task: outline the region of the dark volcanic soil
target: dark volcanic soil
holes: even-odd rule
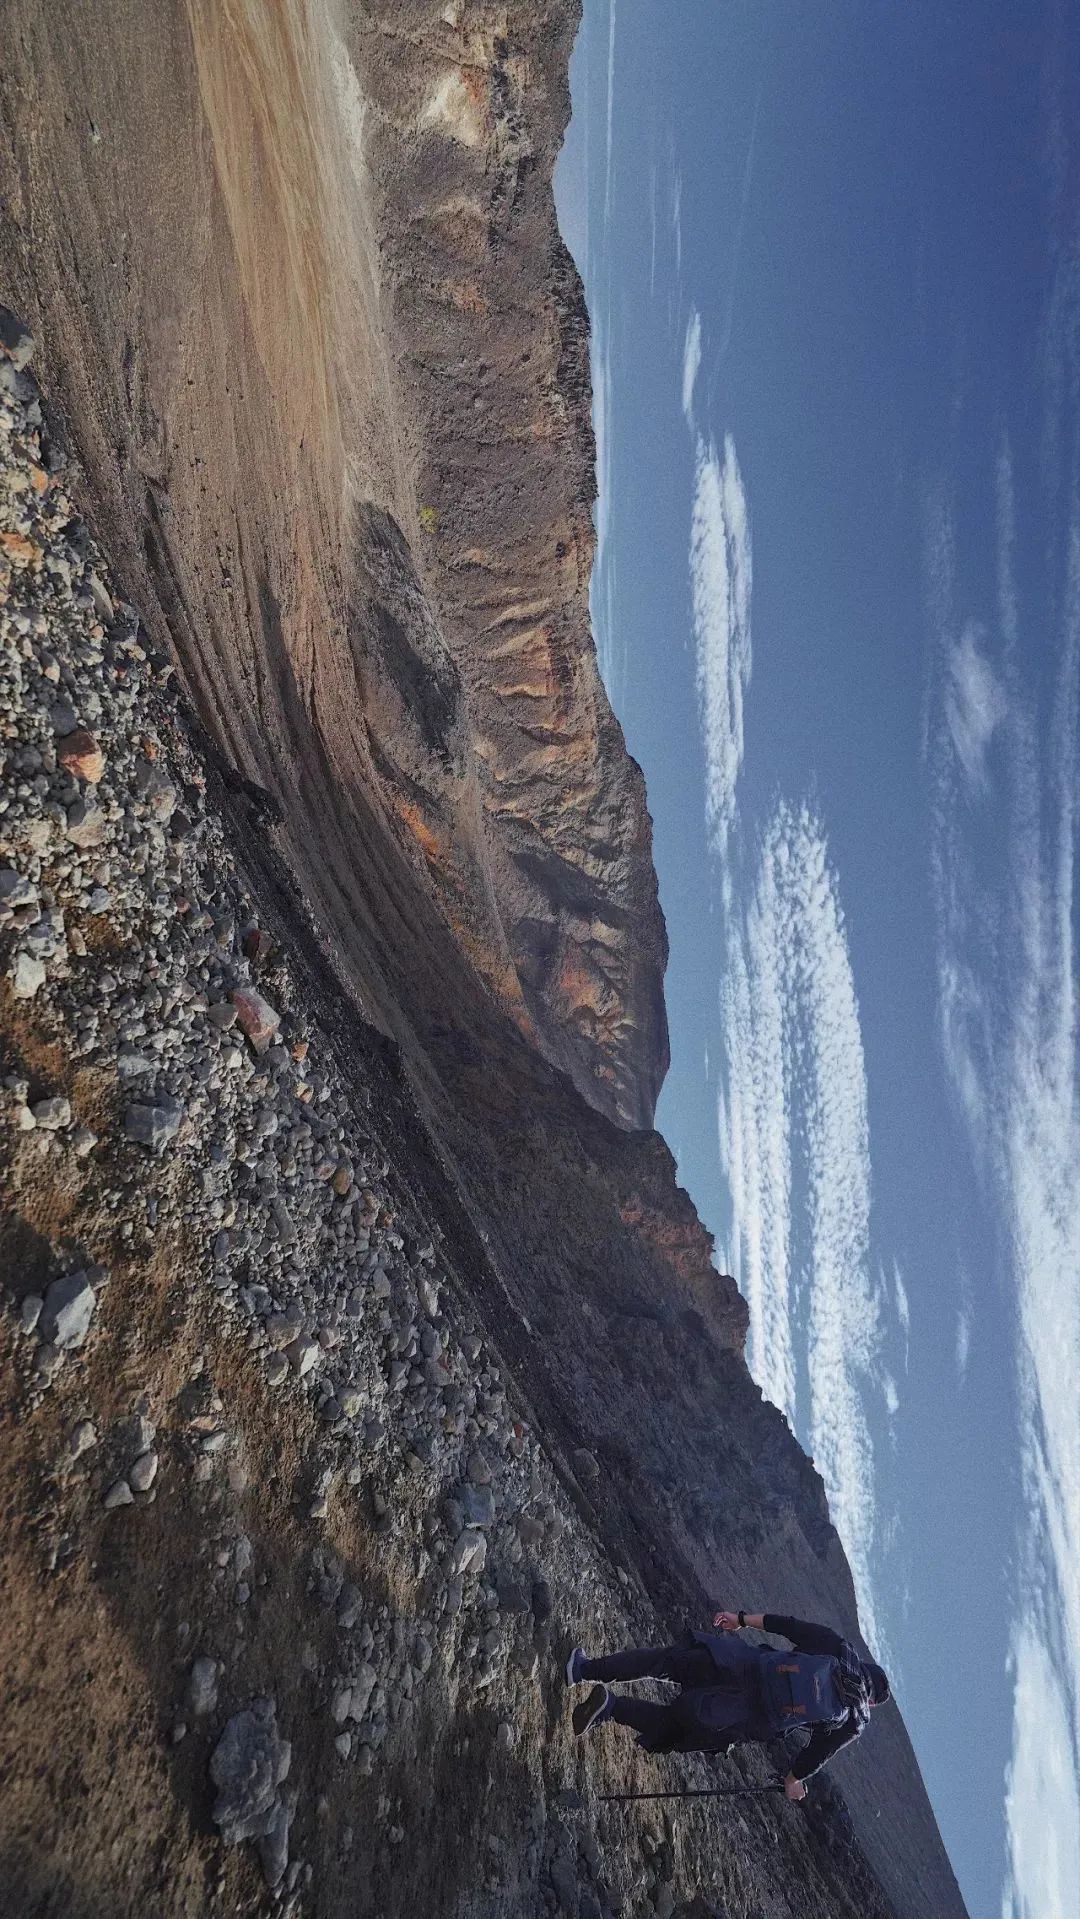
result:
[[[556,231],[549,176],[566,118],[575,4],[300,0],[12,0],[0,25],[0,298],[30,322],[53,440],[71,449],[70,486],[153,650],[176,660],[184,692],[169,749],[204,777],[258,920],[289,957],[292,1002],[387,1161],[416,1238],[438,1230],[458,1327],[478,1326],[543,1452],[535,1471],[564,1503],[570,1532],[537,1544],[535,1571],[582,1630],[673,1633],[717,1599],[805,1612],[857,1629],[852,1585],[816,1473],[749,1378],[741,1354],[746,1314],[649,1123],[667,1057],[661,982],[665,954],[643,790],[599,681],[587,616],[593,466],[582,290]],[[137,1548],[87,1543],[60,1596],[43,1600],[34,1507],[62,1429],[48,1396],[5,1456],[7,1638],[18,1712],[6,1718],[2,1846],[30,1913],[260,1911],[256,1878],[223,1854],[209,1821],[204,1749],[169,1748],[183,1616],[202,1606],[223,1638],[228,1605],[193,1579],[206,1520],[181,1497],[154,1506]],[[379,1846],[339,1844],[347,1804],[328,1719],[304,1719],[331,1648],[298,1665],[290,1629],[306,1636],[312,1520],[274,1489],[311,1471],[311,1413],[237,1382],[232,1403],[247,1465],[239,1500],[276,1594],[237,1665],[232,1699],[266,1689],[292,1723],[312,1912],[510,1914],[552,1899],[554,1771],[572,1771],[557,1689],[521,1663],[486,1696],[448,1681],[419,1692],[361,1798]],[[845,1835],[844,1808],[826,1786],[810,1819],[765,1802],[680,1839],[677,1878],[625,1864],[614,1910],[690,1912],[718,1836],[733,1864],[712,1885],[733,1915],[884,1911]],[[963,1911],[898,1713],[892,1708],[836,1773],[862,1845],[897,1913],[944,1919]],[[137,1364],[123,1382],[168,1405],[199,1350],[228,1394],[240,1335],[215,1319],[206,1245],[141,1243],[154,1297],[129,1290]],[[391,1612],[420,1608],[404,1542],[341,1521],[336,1554]],[[23,1075],[65,1043],[38,1003],[5,1014],[7,1051]],[[14,1158],[13,1221],[55,1252],[60,1227]],[[103,1200],[77,1184],[60,1224],[93,1252]],[[125,1413],[104,1351],[87,1386],[101,1420]],[[508,1862],[498,1895],[487,1887],[484,1832],[494,1830]],[[524,1748],[496,1745],[507,1714],[529,1723]],[[22,1421],[18,1367],[11,1357],[5,1419]],[[117,1125],[115,1058],[101,1060]]]

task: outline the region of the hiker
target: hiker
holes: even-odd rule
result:
[[[796,1728],[809,1730],[810,1738],[783,1781],[788,1798],[796,1802],[806,1797],[806,1780],[865,1729],[871,1708],[890,1699],[888,1676],[832,1629],[783,1615],[720,1610],[712,1623],[720,1632],[691,1631],[681,1645],[629,1650],[593,1660],[580,1647],[572,1650],[566,1666],[567,1686],[596,1681],[588,1696],[575,1707],[571,1721],[578,1737],[610,1719],[637,1730],[639,1745],[648,1752],[697,1751],[726,1752],[732,1744],[775,1739]],[[661,1678],[680,1687],[677,1698],[666,1703],[614,1695],[603,1682]],[[732,1637],[745,1626],[788,1639],[795,1649],[794,1656]]]

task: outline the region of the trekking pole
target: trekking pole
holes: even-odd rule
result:
[[[614,1793],[596,1795],[600,1802],[652,1801],[657,1800],[738,1796],[761,1796],[784,1789],[783,1781],[777,1780],[764,1785],[751,1786]]]

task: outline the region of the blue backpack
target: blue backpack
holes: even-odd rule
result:
[[[762,1684],[766,1714],[778,1734],[800,1727],[840,1724],[847,1718],[854,1702],[847,1695],[839,1660],[832,1655],[788,1652],[766,1652],[762,1654]]]

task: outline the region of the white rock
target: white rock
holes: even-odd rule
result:
[[[295,1372],[302,1377],[311,1371],[321,1356],[321,1349],[318,1343],[309,1337],[304,1336],[293,1340],[286,1350],[286,1354]]]
[[[452,1552],[449,1567],[450,1578],[456,1578],[470,1572],[478,1573],[482,1570],[486,1560],[487,1544],[484,1533],[467,1527],[459,1535]]]
[[[28,1335],[34,1332],[38,1324],[43,1306],[43,1299],[37,1294],[27,1294],[22,1301],[20,1311],[20,1319],[22,1332]]]
[[[149,1451],[140,1455],[133,1464],[128,1474],[128,1480],[134,1492],[143,1493],[149,1490],[156,1477],[159,1464],[159,1457],[155,1452]]]
[[[98,1434],[93,1422],[88,1419],[84,1419],[77,1422],[71,1433],[69,1440],[69,1450],[72,1458],[77,1459],[97,1444]]]
[[[97,1303],[95,1292],[85,1272],[76,1272],[54,1281],[45,1292],[40,1327],[43,1338],[61,1350],[70,1350],[81,1346],[85,1341]]]
[[[217,1703],[220,1666],[216,1660],[208,1656],[199,1656],[193,1663],[189,1677],[186,1698],[187,1708],[193,1717],[204,1717],[213,1711]]]
[[[46,976],[45,968],[41,960],[25,952],[18,952],[10,968],[13,996],[17,999],[29,999],[34,997],[45,982]]]

